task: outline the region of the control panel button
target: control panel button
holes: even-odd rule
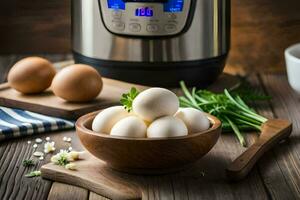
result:
[[[167,24],[164,26],[164,30],[169,33],[174,32],[177,30],[177,26],[174,24]]]
[[[176,14],[172,13],[170,13],[169,15],[168,13],[168,18],[171,19],[176,19],[177,18]]]
[[[141,30],[141,25],[137,23],[132,23],[128,25],[130,26],[129,27],[130,31],[135,32],[140,32]]]
[[[113,10],[112,13],[112,17],[116,19],[120,19],[122,15],[122,12],[119,10]]]
[[[147,29],[148,32],[157,32],[159,30],[159,26],[155,24],[148,24],[146,29]]]
[[[112,22],[113,28],[117,30],[122,31],[125,29],[125,24],[123,22],[119,21],[114,21],[116,22]]]

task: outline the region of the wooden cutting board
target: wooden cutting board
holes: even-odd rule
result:
[[[123,174],[106,167],[104,162],[94,157],[89,153],[85,152],[84,159],[75,162],[77,170],[73,171],[72,170],[68,170],[61,166],[55,165],[51,163],[45,165],[41,167],[42,177],[44,178],[59,182],[61,182],[85,188],[98,194],[106,197],[110,199],[142,199],[142,189],[138,185],[133,175]]]
[[[103,78],[104,85],[102,91],[98,97],[94,101],[86,103],[70,103],[63,100],[57,97],[49,90],[43,93],[34,95],[24,95],[9,87],[5,84],[0,85],[0,105],[3,106],[23,109],[47,115],[69,119],[76,119],[81,116],[89,112],[95,111],[101,109],[114,105],[119,104],[120,97],[123,93],[127,93],[131,87],[135,87],[140,90],[143,90],[148,87],[138,85],[105,78]]]
[[[70,103],[63,100],[57,97],[49,90],[43,93],[34,95],[24,95],[20,93],[9,87],[8,83],[0,84],[0,106],[16,108],[22,109],[47,115],[57,117],[74,120],[87,113],[106,108],[110,106],[119,104],[120,97],[123,93],[127,93],[132,87],[136,87],[136,88],[141,91],[149,87],[140,85],[119,81],[106,78],[103,78],[104,85],[101,93],[94,101],[86,103]],[[227,74],[222,74],[219,78],[209,89],[215,91],[221,91],[225,88],[232,88],[237,87],[240,83],[240,78]],[[71,59],[70,61],[66,61],[55,63],[54,62],[54,66],[59,70],[66,66],[70,65],[74,63]]]

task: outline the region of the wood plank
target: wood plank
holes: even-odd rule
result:
[[[141,199],[141,191],[139,187],[136,183],[131,180],[130,176],[126,176],[127,178],[123,179],[119,177],[121,174],[107,168],[105,163],[101,160],[97,159],[87,152],[82,155],[82,160],[75,161],[78,170],[68,170],[63,167],[51,163],[44,165],[41,169],[42,173],[42,177],[55,181],[71,184],[91,190],[96,193],[112,199]]]
[[[259,160],[258,165],[259,173],[263,179],[263,183],[268,192],[268,195],[273,199],[294,199],[293,193],[289,186],[286,183],[286,178],[283,172],[285,169],[280,166],[276,158],[275,150],[279,148],[283,148],[282,145],[288,145],[288,143],[282,143],[276,147],[268,152]],[[276,118],[272,111],[272,106],[269,101],[264,101],[259,103],[255,104],[255,106],[259,112],[259,113],[268,118]],[[267,92],[259,75],[259,76],[254,75],[249,77],[249,81],[253,87],[260,91],[264,94]]]
[[[231,179],[236,181],[244,178],[251,171],[253,167],[262,156],[269,150],[274,147],[277,147],[280,142],[287,139],[290,135],[292,131],[292,123],[287,120],[281,119],[269,119],[264,123],[262,124],[261,128],[260,135],[254,143],[250,146],[248,146],[247,150],[232,162],[227,168],[227,176]]]
[[[217,144],[210,153],[201,160],[195,169],[189,171],[188,176],[191,178],[186,179],[188,198],[191,199],[233,199],[237,198],[244,199],[267,199],[267,194],[264,189],[262,181],[256,168],[250,173],[250,175],[243,180],[237,183],[230,183],[226,178],[225,173],[225,169],[228,164],[235,158],[242,153],[245,149],[241,148],[240,145],[232,134],[223,134],[221,138]],[[186,177],[186,174],[181,176]]]
[[[93,192],[89,192],[89,200],[110,200],[108,198],[101,196]]]
[[[281,144],[278,148],[274,149],[274,155],[284,177],[284,184],[290,189],[284,194],[289,195],[295,199],[300,199],[300,167],[299,152],[300,146],[299,139],[300,131],[299,133],[300,126],[299,122],[300,112],[300,106],[299,97],[289,86],[285,75],[268,75],[262,75],[261,78],[263,82],[264,87],[267,93],[273,97],[271,102],[272,108],[276,117],[284,118],[288,119],[293,122],[293,132],[289,140],[285,143]],[[284,197],[283,190],[273,191],[274,197]]]
[[[48,197],[48,200],[68,200],[72,199],[73,200],[88,200],[88,191],[85,189],[78,187],[61,183],[55,182],[54,182],[52,186],[51,190]]]
[[[34,143],[34,139],[38,137],[44,140],[47,136],[51,137],[51,140],[56,141],[56,149],[67,149],[70,145],[76,150],[81,150],[82,148],[78,139],[73,130],[67,132],[60,132],[41,134],[33,136],[26,137],[21,139],[12,140],[3,142],[0,143],[0,188],[0,199],[46,199],[49,192],[51,188],[51,181],[45,180],[39,177],[37,178],[27,178],[23,176],[33,170],[39,170],[42,165],[49,162],[52,155],[50,154],[46,155],[44,161],[36,161],[39,163],[34,167],[28,168],[22,167],[22,160],[32,158],[36,160],[32,155],[34,150],[33,150],[32,146]],[[62,139],[64,136],[73,138],[71,144],[65,142],[64,143]],[[39,145],[37,151],[43,151],[43,144]],[[33,142],[31,144],[27,144],[28,139]]]
[[[299,42],[300,20],[300,1],[296,0],[242,0],[232,0],[232,36],[231,49],[228,64],[239,70],[243,67],[247,72],[260,71],[284,71],[284,57],[283,55],[284,49],[291,45]]]
[[[34,167],[29,169],[25,169],[22,165],[22,161],[26,158],[28,158],[33,154],[32,145],[28,145],[26,141],[18,141],[2,143],[0,145],[1,152],[4,152],[1,154],[0,173],[0,199],[23,199],[27,198],[32,199],[45,199],[50,189],[51,183],[50,181],[42,180],[39,178],[34,178],[30,179],[23,176],[31,170],[39,169],[41,163]]]

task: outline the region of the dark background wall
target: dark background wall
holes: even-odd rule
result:
[[[0,53],[65,53],[70,51],[70,4],[71,0],[0,0]]]
[[[282,70],[284,66],[283,51],[286,47],[294,43],[300,42],[300,0],[232,0],[232,47],[229,61],[229,65],[250,70],[254,69],[267,71]],[[53,53],[70,53],[70,0],[50,0],[46,1],[38,0],[1,0],[0,5],[0,54],[12,54]]]

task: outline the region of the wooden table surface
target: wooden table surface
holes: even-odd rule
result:
[[[277,117],[291,120],[294,124],[294,130],[289,140],[281,143],[277,147],[266,153],[254,168],[248,177],[242,181],[235,183],[228,182],[225,177],[224,170],[228,164],[245,149],[241,147],[235,138],[232,134],[223,134],[214,149],[191,169],[180,173],[169,175],[142,177],[140,181],[144,190],[149,191],[144,194],[143,199],[243,199],[300,199],[300,104],[299,97],[290,88],[288,84],[284,73],[275,74],[249,74],[248,79],[254,87],[260,88],[265,93],[272,96],[272,100],[256,106],[259,112],[268,117]],[[53,199],[86,199],[93,200],[105,198],[84,189],[64,184],[41,179],[42,178],[25,178],[24,175],[34,169],[25,169],[22,165],[22,161],[30,157],[33,151],[32,144],[27,144],[27,140],[32,140],[38,137],[44,138],[48,136],[56,142],[56,149],[66,148],[66,143],[62,142],[63,136],[72,137],[72,144],[73,149],[79,150],[83,149],[74,131],[67,132],[46,133],[38,136],[29,137],[7,141],[0,143],[0,199],[28,199],[32,200]],[[4,82],[9,67],[21,56],[0,56],[0,81]],[[53,61],[65,60],[70,56],[53,55],[48,57]],[[258,135],[255,133],[247,133],[247,139],[249,143],[253,142]],[[35,167],[36,170],[43,164],[49,162],[50,155],[47,155],[46,159]]]

